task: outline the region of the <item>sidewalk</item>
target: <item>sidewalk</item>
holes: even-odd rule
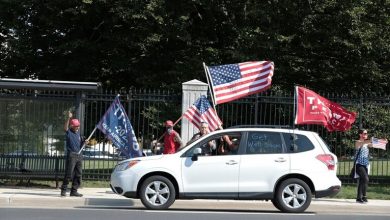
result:
[[[0,207],[30,207],[59,208],[92,207],[91,208],[105,207],[120,208],[137,208],[144,209],[144,207],[138,199],[130,199],[114,194],[110,188],[83,188],[78,191],[85,195],[81,198],[73,197],[69,197],[69,192],[66,197],[60,197],[60,189],[46,188],[42,189],[38,188],[16,187],[12,188],[6,188],[0,187]],[[204,208],[211,209],[237,209],[256,210],[260,208],[264,208],[270,210],[276,210],[270,201],[257,201],[217,200],[177,200],[172,207],[179,209],[187,208],[192,209],[200,209]],[[313,211],[329,209],[333,210],[339,207],[346,209],[355,209],[352,207],[357,207],[358,209],[365,208],[372,210],[382,210],[387,212],[390,205],[390,200],[370,200],[365,204],[358,204],[352,199],[333,199],[327,198],[313,199],[309,210]]]
[[[110,188],[83,188],[78,191],[84,195],[82,198],[74,197],[70,197],[68,192],[66,197],[60,197],[60,189],[48,188],[15,187],[9,188],[0,187],[0,206],[29,206],[33,207],[38,204],[43,207],[60,207],[67,208],[85,206],[128,206],[132,205],[131,200],[113,193]]]

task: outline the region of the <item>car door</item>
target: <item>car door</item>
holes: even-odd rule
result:
[[[192,151],[196,148],[200,148],[211,140],[217,140],[221,136],[213,136],[201,142],[189,150],[182,159],[182,181],[184,193],[188,196],[191,196],[199,198],[204,197],[225,197],[236,198],[238,195],[238,178],[240,159],[240,155],[215,155],[211,156],[199,155],[196,160],[192,160]]]
[[[278,179],[289,172],[290,168],[290,159],[289,154],[286,153],[284,145],[279,132],[253,131],[247,133],[247,137],[245,143],[245,152],[242,156],[240,165],[239,184],[239,193],[240,198],[249,197],[259,197],[259,198],[271,196],[275,185]]]

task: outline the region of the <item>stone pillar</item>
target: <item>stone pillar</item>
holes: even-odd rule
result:
[[[207,96],[208,84],[205,83],[197,80],[192,80],[182,84],[182,114],[184,114],[193,103],[202,95],[203,95]],[[181,136],[184,145],[190,140],[195,133],[199,132],[197,128],[190,122],[186,118],[182,117],[184,118],[181,121]]]

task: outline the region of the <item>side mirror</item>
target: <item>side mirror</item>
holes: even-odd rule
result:
[[[192,161],[197,161],[198,159],[198,157],[202,152],[201,148],[195,148],[193,152],[192,159],[191,157]]]

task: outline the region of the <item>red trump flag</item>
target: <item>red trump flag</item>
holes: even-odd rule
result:
[[[296,98],[297,108],[295,120],[295,124],[318,124],[322,125],[326,127],[328,131],[346,131],[350,129],[356,118],[356,113],[348,111],[338,104],[330,101],[310,90],[302,87],[296,86]]]

